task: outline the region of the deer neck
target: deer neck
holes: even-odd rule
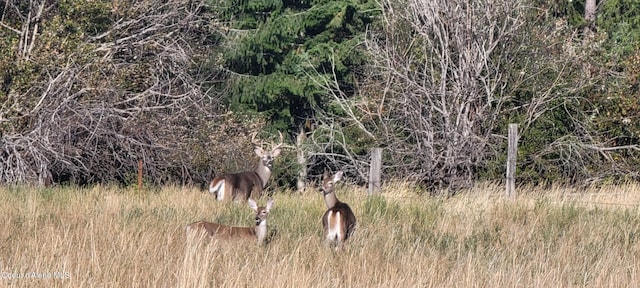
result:
[[[338,202],[338,200],[335,194],[335,191],[330,193],[325,193],[324,196],[325,202],[328,209],[329,209],[335,206]]]
[[[254,171],[261,181],[262,184],[261,187],[263,190],[265,188],[268,180],[271,174],[271,172],[270,168],[269,168],[263,164],[261,160],[260,160],[257,166]]]
[[[262,221],[254,227],[255,235],[259,244],[263,243],[267,235],[267,225],[266,220],[264,221]]]

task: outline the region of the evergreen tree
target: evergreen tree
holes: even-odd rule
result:
[[[373,21],[373,11],[377,11],[373,1],[342,0],[338,1],[293,1],[271,0],[250,1],[244,0],[229,0],[226,6],[225,17],[233,25],[228,35],[227,50],[224,54],[226,67],[233,77],[227,97],[228,105],[234,110],[249,113],[261,113],[269,120],[271,128],[281,130],[292,129],[313,115],[312,107],[316,105],[323,106],[323,97],[326,92],[314,82],[310,75],[317,75],[316,71],[331,77],[334,72],[341,88],[348,93],[354,90],[354,80],[359,67],[364,63],[364,55],[359,48],[365,30]]]

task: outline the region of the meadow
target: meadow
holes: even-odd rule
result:
[[[449,198],[421,195],[416,189],[403,184],[389,184],[376,196],[367,196],[364,189],[340,184],[337,189],[338,198],[352,206],[358,220],[356,233],[343,251],[335,251],[323,244],[321,218],[325,206],[320,193],[312,189],[304,193],[274,191],[275,205],[269,217],[270,236],[265,246],[246,241],[238,243],[208,240],[202,237],[184,235],[183,226],[202,219],[236,226],[252,226],[254,214],[245,203],[218,203],[207,193],[191,188],[171,187],[144,190],[99,186],[88,188],[56,187],[52,188],[0,187],[0,286],[7,287],[398,287],[640,287],[640,185],[632,184],[581,189],[556,187],[519,187],[517,200],[505,198],[503,186],[483,184]],[[267,199],[257,199],[261,206]]]

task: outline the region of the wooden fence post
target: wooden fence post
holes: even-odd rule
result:
[[[299,132],[296,138],[297,161],[300,166],[300,170],[298,176],[296,185],[297,191],[302,192],[305,190],[306,186],[307,170],[307,166],[305,154],[302,146],[304,141],[305,135],[304,128],[300,126]]]
[[[508,124],[508,156],[506,166],[506,195],[511,198],[516,199],[515,182],[515,175],[517,154],[518,138],[518,124]]]
[[[381,174],[382,148],[377,147],[372,149],[371,154],[370,171],[369,175],[368,192],[369,196],[380,192],[381,184]]]
[[[138,187],[138,191],[140,192],[142,191],[143,177],[143,162],[140,158],[138,161],[138,177],[137,181]]]

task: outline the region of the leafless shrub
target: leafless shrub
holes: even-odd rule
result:
[[[519,163],[530,173],[560,177],[564,180],[581,180],[596,182],[611,176],[638,177],[623,156],[639,149],[636,145],[611,146],[611,140],[597,131],[591,119],[598,112],[582,97],[606,78],[616,75],[610,71],[594,71],[591,58],[599,43],[591,43],[587,48],[562,21],[541,25],[545,20],[545,11],[527,5],[528,1],[509,1],[493,0],[471,1],[458,0],[450,1],[410,0],[397,2],[382,0],[380,4],[382,8],[382,29],[370,31],[364,45],[373,58],[366,74],[359,82],[357,95],[346,94],[335,79],[323,78],[316,73],[310,76],[332,93],[333,103],[328,107],[318,107],[318,127],[310,138],[314,152],[309,154],[338,167],[344,167],[363,182],[367,179],[370,146],[385,146],[384,177],[416,181],[433,188],[456,189],[470,185],[482,169],[499,162],[506,149],[505,135],[507,121],[519,123],[521,139],[538,140],[536,135],[545,134],[545,143],[520,143],[528,149],[526,155],[519,155]]]
[[[198,80],[190,70],[195,66],[194,59],[200,51],[193,51],[191,46],[207,33],[215,33],[217,28],[215,18],[202,12],[204,1],[173,0],[166,1],[121,2],[121,6],[114,8],[114,21],[110,29],[87,39],[75,53],[90,53],[89,57],[64,55],[68,62],[62,67],[47,67],[38,84],[34,83],[31,90],[24,94],[12,93],[0,111],[0,124],[22,122],[18,129],[2,130],[0,169],[0,182],[7,183],[31,182],[50,171],[56,179],[84,183],[98,181],[115,181],[124,183],[132,179],[139,159],[143,161],[147,179],[154,183],[203,181],[202,168],[194,166],[195,156],[187,149],[196,145],[206,145],[210,131],[206,129],[208,123],[215,120],[221,109],[217,97],[204,93],[203,82],[220,76],[207,74]],[[15,113],[15,106],[25,107],[20,114]],[[26,106],[24,99],[37,99]]]
[[[386,176],[426,182],[435,187],[463,187],[469,185],[477,166],[484,160],[503,103],[507,97],[505,80],[500,69],[505,61],[510,61],[502,48],[524,23],[519,14],[522,7],[519,1],[452,1],[411,0],[401,2],[381,1],[383,25],[382,31],[371,31],[365,44],[372,57],[369,76],[362,84],[361,94],[351,98],[338,89],[338,85],[331,79],[318,80],[332,91],[341,115],[326,115],[324,127],[340,127],[342,131],[358,131],[357,137],[369,138],[370,144],[385,146],[389,157]],[[348,162],[357,167],[360,175],[365,175],[367,155],[363,153],[354,158],[347,154]],[[334,138],[334,142],[346,143]]]

